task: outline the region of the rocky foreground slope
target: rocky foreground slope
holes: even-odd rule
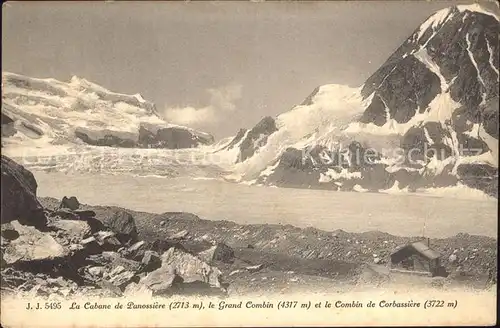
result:
[[[391,251],[396,247],[419,238],[399,237],[380,232],[350,233],[339,230],[331,232],[277,225],[240,225],[227,221],[207,221],[188,213],[172,213],[154,214],[137,212],[115,207],[81,205],[75,197],[59,199],[36,197],[36,182],[29,171],[2,155],[1,293],[15,293],[19,295],[62,297],[84,296],[160,295],[212,295],[245,294],[258,291],[265,293],[297,291],[303,288],[310,292],[315,288],[322,290],[336,288],[342,292],[362,283],[374,286],[390,282],[392,278],[384,269]],[[430,240],[431,245],[443,254],[443,263],[451,274],[444,280],[429,279],[428,283],[442,286],[456,283],[483,288],[496,280],[497,263],[496,258],[497,241],[487,237],[460,234],[452,238]],[[43,221],[39,218],[42,209]]]
[[[464,185],[497,197],[498,177],[499,67],[499,16],[476,5],[461,5],[440,10],[423,22],[371,77],[359,88],[329,85],[319,87],[301,104],[275,118],[267,117],[250,130],[241,130],[236,137],[220,151],[234,151],[236,164],[244,179],[259,184],[292,187],[363,191],[414,191],[418,189]]]
[[[160,117],[154,104],[144,99],[140,94],[130,95],[115,93],[96,84],[75,76],[67,83],[52,79],[40,79],[2,71],[2,146],[26,146],[43,147],[80,144],[87,145],[132,148],[160,148],[175,149],[196,147],[200,145],[211,144],[214,140],[211,135],[185,127],[169,124]]]

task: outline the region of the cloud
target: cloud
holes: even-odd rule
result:
[[[212,124],[225,118],[224,114],[236,110],[235,102],[242,97],[242,86],[233,84],[218,88],[206,90],[210,97],[210,102],[207,106],[196,108],[191,106],[185,107],[166,107],[164,111],[164,116],[166,120],[172,123],[184,125],[201,125]]]

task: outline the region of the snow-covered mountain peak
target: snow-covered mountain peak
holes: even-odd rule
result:
[[[4,127],[2,123],[3,145],[42,147],[58,144],[87,144],[95,146],[109,146],[135,148],[188,148],[213,142],[213,137],[206,133],[196,131],[192,129],[167,123],[157,113],[154,103],[147,101],[139,94],[130,95],[114,92],[80,77],[73,76],[68,83],[50,78],[46,79],[34,78],[7,72],[2,72],[2,122],[6,119],[9,123]]]
[[[344,190],[371,191],[445,187],[463,184],[495,195],[498,181],[498,141],[499,21],[497,15],[477,5],[448,7],[435,13],[423,22],[377,71],[373,73],[359,89],[330,85],[319,87],[301,104],[273,119],[267,118],[250,130],[242,130],[223,150],[239,148],[237,166],[244,179],[268,185]],[[372,161],[363,161],[362,156],[368,149],[372,154]],[[435,151],[434,155],[425,152],[429,149]],[[415,163],[413,154],[418,154]]]

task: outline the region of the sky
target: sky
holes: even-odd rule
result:
[[[453,5],[456,1],[423,1],[245,2],[234,1],[230,2],[37,2],[4,2],[2,13],[2,70],[40,78],[50,77],[65,81],[76,75],[116,92],[131,94],[139,93],[146,99],[155,103],[158,110],[170,122],[190,126],[210,133],[218,139],[234,135],[241,128],[250,128],[266,115],[275,116],[302,102],[317,86],[332,83],[360,86],[421,23],[435,11]]]

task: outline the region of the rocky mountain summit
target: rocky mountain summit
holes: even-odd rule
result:
[[[498,43],[499,19],[497,14],[485,10],[478,5],[465,6],[461,5],[440,10],[427,19],[387,60],[359,89],[352,89],[329,85],[318,87],[302,104],[275,118],[265,118],[266,125],[274,128],[262,129],[262,122],[249,131],[242,131],[225,147],[232,148],[236,144],[240,147],[236,162],[245,162],[240,165],[244,178],[258,184],[293,187],[382,192],[414,191],[419,189],[460,186],[482,190],[487,194],[497,197],[498,176],[499,66]],[[246,142],[241,141],[251,135]]]
[[[214,139],[211,135],[185,127],[169,124],[161,118],[154,104],[144,99],[140,94],[132,95],[121,94],[110,91],[96,84],[75,76],[67,83],[52,79],[40,79],[7,72],[2,72],[2,145],[16,145],[44,147],[69,144],[80,144],[96,146],[135,148],[165,148],[170,149],[189,148],[213,143]]]

